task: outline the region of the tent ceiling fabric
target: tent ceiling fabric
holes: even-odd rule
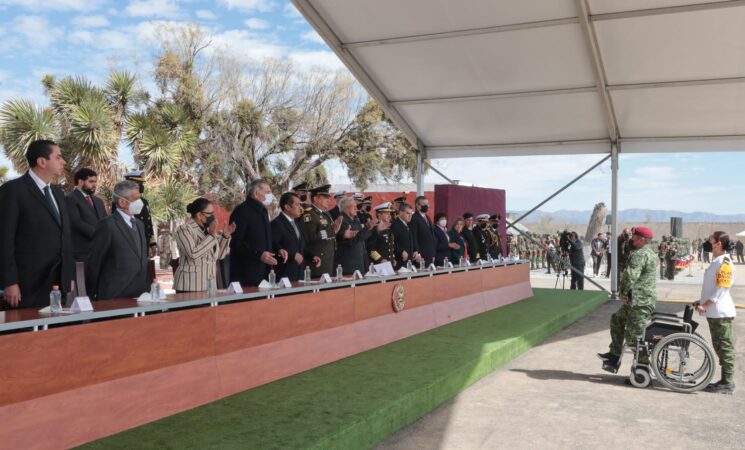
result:
[[[429,158],[587,153],[608,153],[616,133],[623,152],[745,151],[745,1],[642,0],[293,0],[296,6],[411,141],[424,148]]]

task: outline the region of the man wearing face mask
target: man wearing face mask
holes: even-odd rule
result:
[[[466,212],[463,216],[465,223],[461,234],[466,244],[467,256],[470,262],[478,261],[479,256],[479,249],[474,232],[474,217],[472,213]]]
[[[155,236],[153,224],[149,209],[149,203],[146,198],[142,197],[141,198],[143,205],[141,212],[135,216],[138,219],[144,224],[149,252],[148,258],[152,258],[155,257],[157,253],[157,243]],[[129,180],[137,183],[140,195],[144,194],[145,188],[145,178],[144,171],[140,170],[129,172],[124,175],[125,180]]]
[[[259,179],[252,182],[249,187],[246,200],[235,208],[230,217],[229,223],[235,223],[236,227],[230,246],[230,281],[238,281],[243,286],[257,286],[267,278],[270,268],[277,266],[279,260],[286,264],[288,257],[288,252],[282,248],[276,255],[273,251],[273,238],[267,208],[273,201],[273,196],[270,185],[264,180]]]
[[[143,203],[137,183],[127,180],[115,184],[113,192],[115,212],[98,222],[93,238],[90,255],[86,264],[87,285],[97,300],[136,297],[149,289],[147,263],[148,259],[146,233],[143,223],[134,217],[142,211]]]
[[[75,188],[65,197],[71,221],[72,231],[73,253],[76,262],[85,262],[90,254],[90,244],[94,234],[97,223],[107,215],[102,201],[94,195],[97,185],[97,173],[89,168],[81,168],[74,175]]]
[[[409,225],[413,235],[415,248],[423,258],[427,266],[435,261],[435,251],[434,228],[432,222],[427,214],[429,210],[429,200],[424,196],[418,196],[414,202],[418,212],[415,212]]]

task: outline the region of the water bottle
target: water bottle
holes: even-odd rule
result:
[[[371,262],[368,269],[368,274],[372,275],[373,274],[375,273],[374,266],[373,262],[372,264]]]
[[[420,271],[424,271],[425,269],[425,263],[424,259],[421,259],[419,263],[419,269]]]
[[[462,268],[463,266],[464,268],[464,258],[462,255],[459,259],[458,267]]]
[[[488,254],[487,262],[490,264],[492,264],[493,263],[493,259],[491,255],[492,254]]]
[[[272,288],[276,287],[276,275],[273,269],[271,269],[269,274],[268,277],[268,282]]]
[[[341,264],[339,264],[336,269],[336,281],[343,281],[343,269]]]
[[[156,301],[160,300],[160,286],[158,282],[152,282],[150,290],[151,300]]]
[[[213,276],[208,276],[207,283],[207,292],[209,296],[213,296],[217,293],[216,282],[215,277]]]
[[[311,270],[309,266],[306,266],[304,271],[303,280],[304,282],[309,283],[311,280]]]
[[[409,261],[408,259],[407,263],[406,268],[409,272],[413,272],[413,265],[410,259]]]
[[[447,268],[449,263],[449,260],[446,256],[443,260],[443,268]]]
[[[55,313],[61,312],[62,308],[61,303],[61,292],[58,285],[53,285],[53,289],[50,293],[50,312]]]

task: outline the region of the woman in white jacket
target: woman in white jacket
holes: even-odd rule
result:
[[[235,230],[235,224],[226,225],[222,231],[218,231],[218,225],[214,215],[214,207],[210,201],[204,198],[198,198],[186,207],[192,218],[178,228],[175,234],[179,253],[179,263],[174,276],[174,289],[178,292],[195,292],[208,290],[208,279],[216,280],[216,262],[224,258],[228,253],[231,233]]]
[[[706,387],[706,391],[728,394],[733,394],[735,387],[734,379],[735,365],[735,359],[734,338],[732,322],[736,314],[735,306],[730,293],[730,289],[734,280],[734,265],[728,252],[735,246],[724,231],[716,231],[709,238],[712,248],[713,260],[705,272],[700,300],[694,303],[698,312],[706,315],[712,339],[712,343],[719,360],[721,368],[721,380]]]

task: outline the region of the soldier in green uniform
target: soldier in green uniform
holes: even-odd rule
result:
[[[658,247],[658,251],[657,251],[659,263],[659,269],[660,279],[664,279],[665,269],[665,261],[667,250],[667,237],[662,235],[662,239]]]
[[[394,236],[391,229],[392,206],[391,202],[386,202],[374,208],[376,215],[378,219],[378,223],[373,230],[373,233],[370,239],[370,260],[376,264],[382,263],[388,261],[396,268],[395,245]]]
[[[311,266],[311,274],[315,279],[325,273],[331,275],[333,274],[336,242],[335,237],[341,225],[341,219],[333,220],[327,211],[330,198],[329,189],[331,185],[325,185],[310,190],[312,207],[302,215],[301,222],[307,251],[310,255],[320,258],[321,262],[319,266]]]
[[[677,257],[678,250],[678,246],[675,241],[673,236],[670,236],[668,240],[668,246],[665,254],[666,276],[667,280],[674,280],[675,272],[675,264]]]
[[[624,342],[632,347],[642,335],[656,304],[656,280],[657,256],[652,248],[648,245],[653,236],[652,231],[645,227],[636,227],[631,239],[632,244],[635,249],[629,256],[619,287],[619,294],[623,304],[619,310],[612,315],[610,323],[611,342],[609,352],[597,355],[603,360],[603,369],[615,373],[618,369]],[[638,363],[648,363],[648,355],[640,354]]]
[[[291,189],[299,198],[304,211],[308,211],[311,207],[310,203],[310,199],[308,197],[308,187],[306,182],[302,182]]]
[[[500,257],[502,253],[501,237],[499,233],[499,226],[500,216],[496,214],[489,217],[489,226],[487,229],[487,234],[489,241],[489,254],[495,259]]]

